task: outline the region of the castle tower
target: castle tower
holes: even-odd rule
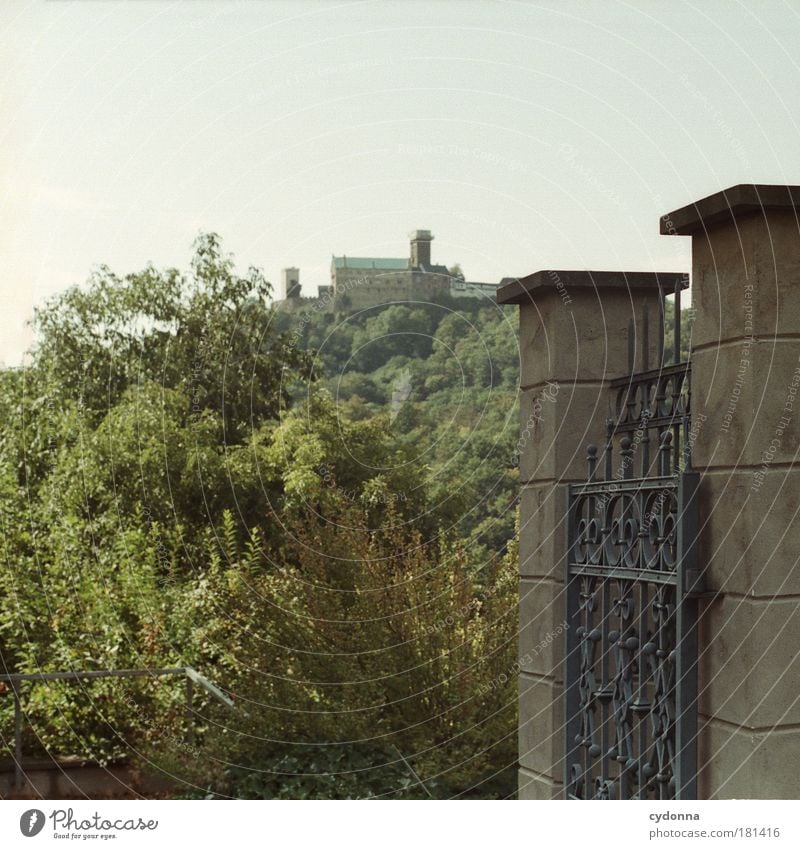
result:
[[[299,298],[301,292],[299,278],[299,269],[294,267],[282,269],[282,280],[284,299],[290,299]]]
[[[423,267],[427,269],[431,266],[431,241],[434,239],[429,230],[416,230],[411,234],[410,251],[410,262],[412,269]]]

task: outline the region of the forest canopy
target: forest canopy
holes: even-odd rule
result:
[[[516,632],[515,545],[518,348],[515,311],[483,300],[393,304],[354,316],[313,309],[300,314],[276,310],[270,303],[271,287],[257,268],[240,274],[214,234],[199,237],[187,271],[147,269],[122,276],[104,267],[36,312],[36,343],[26,368],[3,370],[0,430],[0,504],[4,550],[0,570],[0,651],[6,672],[194,666],[235,698],[234,712],[200,698],[192,746],[178,684],[166,681],[35,684],[26,691],[25,751],[87,756],[104,763],[135,757],[151,770],[167,770],[181,779],[181,792],[249,797],[502,796],[513,794],[516,740],[515,639]],[[0,733],[8,742],[13,724],[11,699],[0,696]]]

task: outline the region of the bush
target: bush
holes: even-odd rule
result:
[[[392,780],[398,793],[413,792],[405,782],[412,769],[432,794],[457,795],[503,775],[506,782],[516,759],[515,612],[515,552],[493,564],[482,588],[473,581],[466,556],[453,539],[445,537],[427,541],[401,523],[371,529],[353,505],[342,505],[335,518],[307,515],[290,526],[285,567],[275,570],[253,552],[231,551],[224,560],[211,551],[212,564],[202,584],[203,642],[243,712],[235,715],[216,710],[205,739],[206,748],[219,768],[194,780],[224,795],[277,792],[274,778],[264,776],[291,762],[299,773],[314,772],[301,764],[329,764],[322,772],[348,774],[319,780],[298,775],[289,783],[310,795],[337,781],[347,794],[380,795]],[[396,764],[403,757],[409,764],[404,773]],[[359,763],[371,765],[362,775]]]

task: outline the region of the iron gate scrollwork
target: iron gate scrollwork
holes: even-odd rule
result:
[[[567,612],[565,686],[565,789],[571,799],[696,799],[697,597],[703,588],[696,557],[698,475],[691,470],[690,364],[678,362],[678,329],[674,365],[630,375],[611,383],[616,408],[609,410],[606,445],[599,459],[597,447],[589,445],[587,481],[568,488],[568,539],[565,583]]]

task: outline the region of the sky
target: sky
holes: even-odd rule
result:
[[[461,265],[468,279],[493,282],[547,268],[685,271],[690,267],[689,239],[658,236],[658,216],[735,183],[800,183],[800,2],[556,2],[491,2],[487,0],[388,0],[381,2],[150,0],[128,3],[111,0],[2,0],[0,15],[0,363],[17,366],[33,340],[27,323],[35,305],[87,277],[101,263],[123,274],[147,265],[186,267],[198,231],[217,231],[242,267],[259,265],[277,288],[282,267],[299,266],[305,295],[329,281],[330,255],[405,256],[410,230],[432,230],[434,263]]]

